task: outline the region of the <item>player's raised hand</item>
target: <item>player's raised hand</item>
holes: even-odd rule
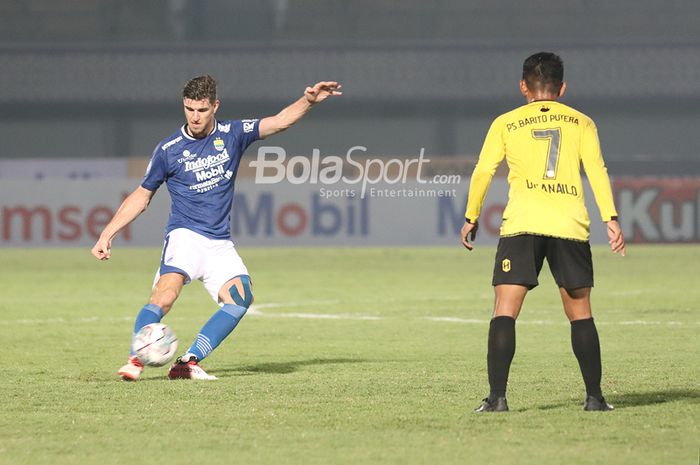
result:
[[[474,223],[470,223],[465,221],[465,222],[461,230],[462,243],[466,249],[470,251],[473,249],[473,245],[469,240],[473,241],[476,239],[476,235],[478,228],[478,221]]]
[[[613,253],[617,253],[620,252],[621,256],[625,257],[625,241],[623,233],[619,224],[616,220],[612,220],[607,223],[607,231],[609,242],[611,246]]]
[[[338,90],[342,87],[338,82],[332,81],[322,81],[315,84],[314,86],[306,88],[304,95],[309,103],[313,104],[321,102],[330,96],[338,96],[343,94]]]
[[[91,252],[93,256],[100,260],[108,260],[111,255],[111,240],[100,237],[92,249]]]

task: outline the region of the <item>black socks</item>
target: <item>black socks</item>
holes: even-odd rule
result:
[[[494,400],[498,397],[505,397],[507,383],[510,366],[515,352],[515,320],[508,316],[500,316],[491,319],[489,331],[487,363],[490,388],[489,400]],[[587,395],[602,400],[602,394],[600,385],[602,373],[599,337],[593,318],[571,321],[571,339],[573,351],[578,361],[584,381]]]
[[[515,320],[508,316],[499,316],[492,319],[490,323],[488,342],[488,350],[487,361],[490,390],[489,400],[493,400],[498,397],[505,397],[506,388],[509,370],[515,351]]]
[[[578,361],[585,384],[587,395],[602,399],[601,386],[600,388],[601,376],[601,360],[599,339],[596,327],[593,318],[571,321],[571,339],[573,351]]]

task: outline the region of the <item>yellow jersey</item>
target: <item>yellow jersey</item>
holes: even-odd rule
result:
[[[585,241],[589,239],[589,218],[584,202],[581,172],[582,164],[591,185],[603,221],[609,221],[617,215],[607,171],[602,156],[596,127],[592,119],[577,110],[556,101],[534,101],[495,118],[489,130],[471,178],[465,217],[472,222],[478,218],[491,180],[498,166],[505,157],[509,170],[508,178],[509,188],[508,202],[504,212],[500,233],[502,237],[523,234],[534,234]]]

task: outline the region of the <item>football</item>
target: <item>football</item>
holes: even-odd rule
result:
[[[178,347],[178,340],[176,335],[167,325],[160,323],[153,323],[145,326],[135,335],[132,345],[132,350],[135,355],[144,365],[153,366],[163,366],[173,359]]]

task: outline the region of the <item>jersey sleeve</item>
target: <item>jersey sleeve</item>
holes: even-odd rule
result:
[[[259,127],[260,119],[244,119],[242,120],[233,121],[233,131],[241,153],[252,143],[260,139],[259,132]]]
[[[167,174],[166,151],[162,149],[160,143],[155,149],[144,176],[141,186],[146,189],[155,192],[166,179],[167,178]]]
[[[502,135],[503,125],[499,117],[492,124],[488,132],[481,151],[478,160],[471,177],[466,209],[465,216],[469,220],[474,221],[478,218],[487,192],[494,174],[498,166],[502,161],[505,155],[505,149]]]
[[[583,132],[581,146],[581,158],[586,175],[589,181],[595,197],[603,221],[607,222],[617,215],[614,203],[612,191],[606,167],[604,163],[599,141],[596,125],[592,120],[589,120],[587,125],[583,128]]]

